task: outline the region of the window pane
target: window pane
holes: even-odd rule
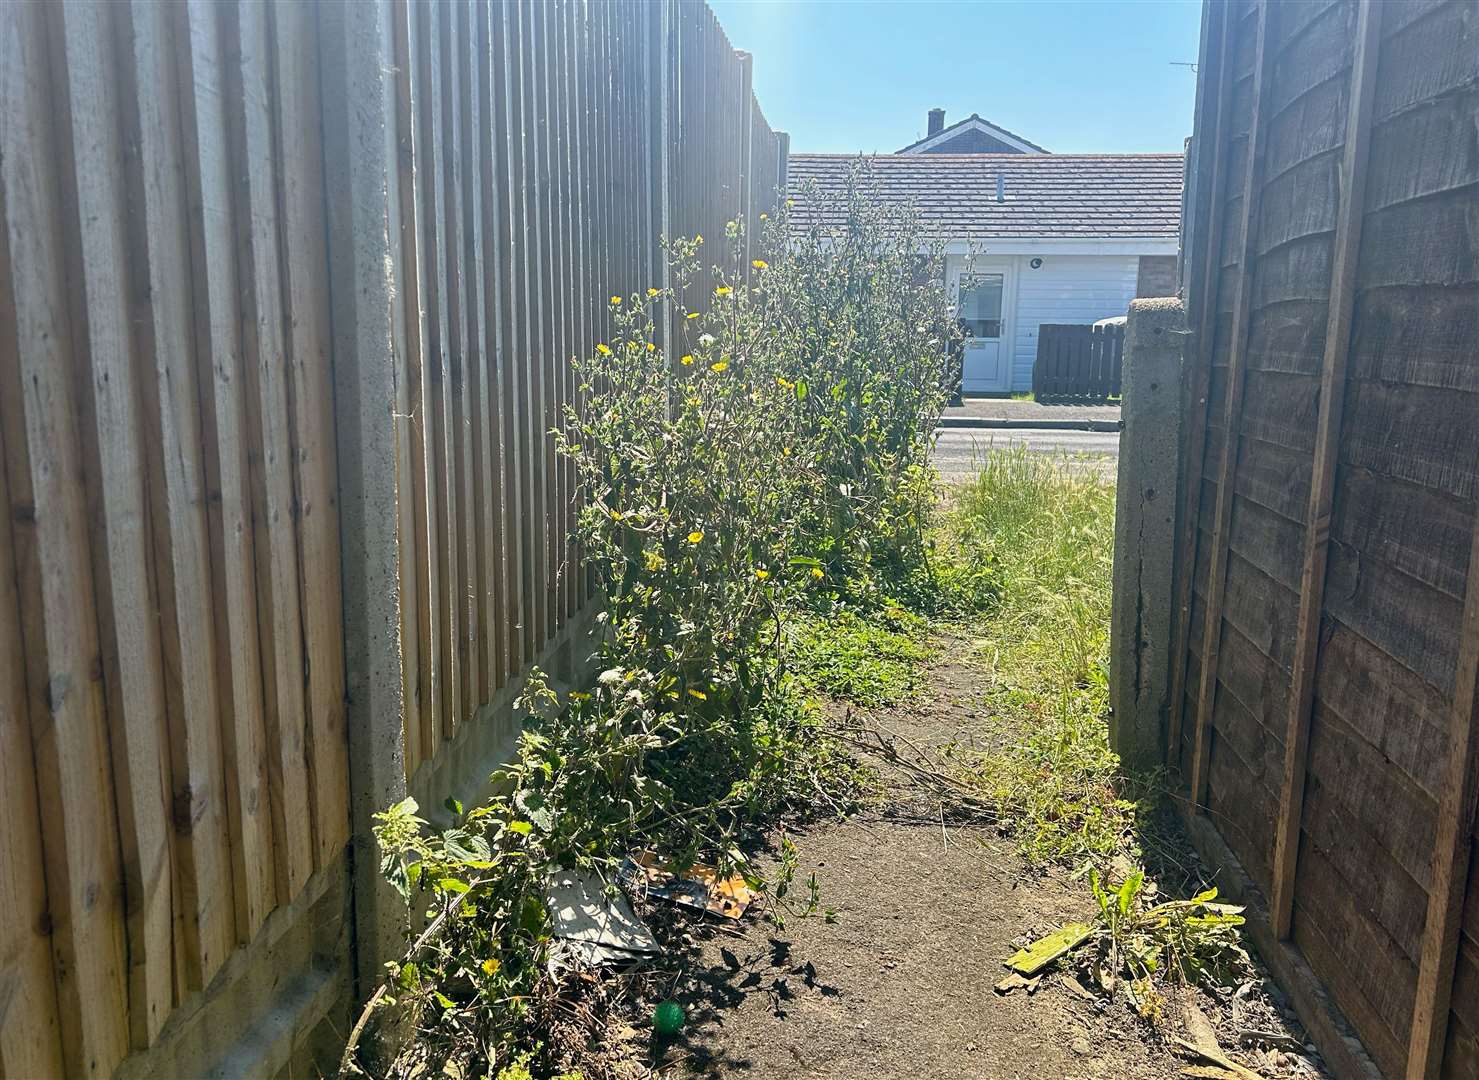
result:
[[[964,331],[968,336],[978,338],[1000,338],[1004,276],[1000,274],[962,275],[959,293],[959,315]]]

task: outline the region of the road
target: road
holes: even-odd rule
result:
[[[985,429],[941,428],[932,460],[944,481],[953,482],[964,480],[972,473],[974,459],[991,448],[1023,445],[1029,452],[1053,454],[1081,459],[1086,466],[1098,468],[1112,477],[1118,456],[1119,433],[1019,428],[1009,429]]]

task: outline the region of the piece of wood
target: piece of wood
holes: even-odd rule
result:
[[[1458,659],[1448,731],[1447,764],[1437,816],[1438,830],[1432,858],[1431,880],[1406,1073],[1408,1080],[1437,1077],[1441,1066],[1448,1023],[1464,898],[1468,880],[1479,784],[1475,774],[1476,714],[1479,710],[1479,578],[1479,524],[1476,525],[1470,557],[1469,581],[1458,640]]]
[[[102,689],[94,595],[75,405],[70,376],[75,360],[58,186],[65,97],[51,79],[65,79],[64,58],[50,53],[48,20],[61,17],[58,8],[27,4],[7,11],[7,32],[0,35],[0,207],[6,232],[0,269],[6,320],[0,323],[0,429],[4,438],[16,581],[19,590],[28,715],[34,763],[62,1051],[67,1076],[108,1076],[129,1049],[129,1026],[121,862]]]
[[[333,434],[335,424],[329,351],[329,268],[325,241],[322,135],[316,24],[307,6],[279,0],[271,5],[271,57],[262,57],[276,75],[272,97],[275,123],[279,238],[291,445],[306,699],[309,772],[315,867],[320,869],[335,860],[349,838],[347,740],[343,717],[344,673],[337,478]]]
[[[1193,584],[1195,576],[1202,473],[1207,441],[1208,398],[1219,265],[1216,228],[1226,168],[1225,144],[1231,93],[1227,71],[1233,45],[1232,4],[1224,3],[1208,11],[1207,19],[1216,19],[1209,28],[1209,54],[1214,60],[1202,82],[1214,100],[1205,103],[1198,117],[1213,116],[1211,130],[1200,133],[1199,159],[1210,150],[1206,194],[1198,196],[1198,215],[1194,231],[1201,255],[1193,293],[1199,303],[1197,333],[1187,354],[1195,358],[1187,373],[1187,431],[1183,461],[1184,486],[1177,499],[1181,539],[1176,556],[1176,620],[1171,647],[1172,679],[1167,741],[1167,765],[1177,769],[1180,764],[1191,626]]]
[[[1274,934],[1282,940],[1290,937],[1296,865],[1303,811],[1311,715],[1313,708],[1335,483],[1352,325],[1371,128],[1371,115],[1380,45],[1380,17],[1372,0],[1360,0],[1352,65],[1339,206],[1320,386],[1319,407],[1299,592],[1300,596],[1279,814],[1276,827],[1270,919]]]
[[[1258,0],[1253,89],[1249,139],[1251,143],[1243,182],[1241,248],[1237,274],[1228,375],[1229,385],[1222,421],[1225,435],[1218,464],[1217,497],[1213,526],[1206,628],[1203,642],[1190,793],[1192,807],[1204,805],[1208,758],[1210,751],[1210,714],[1215,687],[1227,566],[1228,541],[1243,385],[1247,363],[1249,317],[1253,299],[1252,279],[1256,252],[1256,231],[1266,125],[1262,116],[1262,100],[1274,66],[1265,62],[1270,6],[1266,0]]]
[[[464,210],[463,171],[464,148],[461,116],[465,105],[461,73],[465,64],[458,15],[461,5],[453,1],[435,6],[441,36],[442,134],[445,230],[442,256],[445,261],[448,311],[447,377],[442,388],[449,426],[448,434],[450,538],[453,542],[451,592],[456,627],[454,632],[457,685],[452,735],[473,716],[479,692],[479,671],[474,661],[475,573],[474,526],[472,520],[473,494],[471,488],[472,440],[469,410],[467,366],[469,354],[468,269],[464,262],[467,219]]]
[[[76,5],[60,7],[54,57],[66,79],[59,100],[65,104],[59,162],[75,364],[72,373],[78,406],[83,488],[87,497],[100,650],[122,853],[127,921],[130,1031],[135,1049],[150,1045],[171,1010],[174,991],[174,924],[167,736],[160,639],[154,632],[140,632],[138,613],[158,609],[144,483],[145,455],[130,305],[128,254],[119,171],[118,58],[113,48],[115,7],[94,13]]]
[[[132,321],[137,337],[141,406],[149,474],[145,487],[149,499],[164,680],[176,893],[176,978],[186,986],[205,986],[235,945],[233,889],[221,745],[219,690],[213,630],[203,451],[190,307],[194,284],[191,278],[174,18],[157,4],[134,2],[124,37],[123,85],[124,140],[138,151],[125,157],[125,176],[131,264],[140,268],[131,278]]]
[[[297,540],[292,518],[295,500],[284,332],[274,152],[267,77],[269,58],[264,6],[247,3],[238,8],[221,6],[222,30],[235,45],[226,68],[227,126],[234,181],[235,236],[241,308],[241,351],[256,571],[257,628],[261,642],[263,697],[279,903],[289,903],[305,885],[313,869],[313,847],[308,790],[307,734]]]
[[[265,762],[266,748],[255,591],[255,565],[240,366],[240,317],[234,246],[230,166],[227,153],[222,45],[216,7],[201,1],[175,8],[190,245],[190,277],[193,282],[194,348],[201,417],[214,637],[232,873],[237,942],[249,941],[276,903],[272,829]]]
[[[5,464],[4,410],[0,410],[0,579],[0,909],[8,914],[0,924],[0,1076],[62,1076],[63,1062],[48,924],[46,878],[43,860],[41,823],[31,737],[24,654],[11,527],[11,501]],[[0,327],[16,327],[8,225],[0,209]],[[0,330],[0,367],[13,362],[16,344],[8,331]]]

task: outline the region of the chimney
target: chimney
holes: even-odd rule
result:
[[[937,135],[943,130],[944,124],[945,110],[942,108],[933,108],[928,111],[928,118],[927,137]]]

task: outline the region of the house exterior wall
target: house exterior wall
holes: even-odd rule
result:
[[[1043,255],[1041,268],[1031,269],[1031,256],[1018,256],[1016,303],[1013,322],[1012,391],[1031,390],[1039,327],[1043,323],[1090,323],[1106,317],[1125,315],[1136,292],[1139,258],[1132,255]]]

